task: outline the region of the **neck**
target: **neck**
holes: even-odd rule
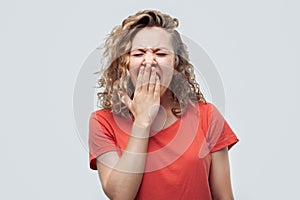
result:
[[[160,105],[164,108],[167,113],[170,111],[171,111],[172,105],[171,100],[172,102],[172,95],[170,90],[168,88],[162,96],[161,95],[160,101]]]
[[[172,95],[170,91],[170,90],[167,89],[160,99],[160,108],[158,113],[152,125],[152,129],[157,131],[167,127],[171,124],[177,120],[177,118],[172,112]]]

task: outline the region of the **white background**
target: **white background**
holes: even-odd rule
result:
[[[19,0],[5,1],[0,2],[0,25],[1,33],[0,42],[1,90],[0,163],[0,199],[90,199],[105,199],[100,187],[96,172],[90,170],[88,164],[88,153],[78,135],[72,107],[74,86],[79,72],[86,59],[111,29],[129,15],[146,8],[155,8],[180,19],[179,31],[203,47],[214,63],[222,79],[226,96],[226,112],[225,117],[241,141],[230,152],[233,186],[236,199],[248,200],[259,199],[297,199],[300,166],[297,146],[299,142],[299,84],[299,63],[300,42],[299,13],[300,5],[297,0],[209,1],[174,0],[130,1],[88,1],[64,0],[41,1],[33,0],[23,1]]]

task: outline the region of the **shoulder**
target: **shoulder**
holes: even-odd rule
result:
[[[112,113],[111,109],[99,109],[101,110],[97,110],[91,113],[90,120],[91,123],[94,122],[100,123],[104,125],[108,125],[112,127],[118,126],[120,125],[129,124],[132,122],[131,119],[128,119],[116,114]]]
[[[97,135],[101,135],[102,133],[103,132],[108,133],[112,133],[113,127],[112,129],[112,125],[114,121],[112,112],[110,112],[110,110],[105,109],[101,109],[99,110],[93,111],[90,116],[89,123],[90,130],[92,130],[91,132],[96,134]],[[102,131],[99,131],[100,130]]]
[[[209,120],[213,119],[215,120],[217,119],[223,121],[224,119],[223,115],[219,110],[213,103],[207,102],[205,103],[199,102],[198,105],[201,117],[206,118]]]
[[[199,120],[203,122],[203,123],[208,121],[208,119],[213,107],[214,107],[212,103],[206,102],[195,102],[191,104],[190,104],[187,109],[183,116],[184,118],[185,116],[189,118],[191,119],[189,120],[193,120],[197,121]]]
[[[201,115],[209,113],[212,109],[214,107],[212,103],[206,102],[194,102],[190,104],[189,105],[184,113],[184,115],[182,116],[189,115],[194,115],[198,116],[199,114]]]
[[[203,113],[207,113],[211,112],[211,110],[215,107],[212,103],[208,102],[197,102],[198,110]]]
[[[203,123],[207,123],[213,118],[219,115],[218,109],[216,107],[213,103],[207,102],[197,102],[195,107],[194,105],[194,110],[196,110],[197,116],[199,116],[201,120]]]
[[[110,109],[98,109],[100,110],[93,111],[90,115],[90,120],[92,119],[96,119],[98,121],[108,120],[113,118],[113,115]]]
[[[95,111],[94,112],[93,110],[92,115],[101,116],[112,116],[112,114],[111,109],[100,109]]]

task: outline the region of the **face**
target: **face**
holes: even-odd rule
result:
[[[131,79],[135,86],[140,67],[149,63],[155,67],[156,73],[160,80],[161,88],[161,95],[163,95],[168,87],[172,79],[175,61],[175,56],[172,43],[171,35],[166,31],[162,28],[156,27],[145,27],[138,32],[133,39],[132,43],[132,47],[130,53],[130,58],[129,67]]]

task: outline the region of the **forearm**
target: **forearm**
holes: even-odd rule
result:
[[[134,124],[132,130],[128,143],[125,150],[113,169],[110,173],[106,186],[106,190],[109,195],[111,199],[134,199],[137,193],[142,179],[145,166],[146,156],[148,145],[148,140],[150,127],[142,128]]]
[[[113,199],[134,199],[137,193],[141,183],[145,167],[147,148],[148,150],[148,140],[150,132],[150,127],[158,112],[160,103],[160,81],[154,68],[151,63],[146,63],[146,66],[141,66],[139,72],[135,86],[135,90],[133,100],[128,95],[123,93],[121,98],[122,102],[126,105],[134,117],[135,120],[133,126],[130,137],[125,150],[122,155],[117,161],[116,165],[114,167],[109,173],[106,182],[106,188],[112,200]]]
[[[214,200],[233,200],[233,194],[231,186],[230,172],[230,168],[228,152],[228,148],[227,147],[216,152],[212,153],[212,159],[210,175],[210,183],[212,194]]]

